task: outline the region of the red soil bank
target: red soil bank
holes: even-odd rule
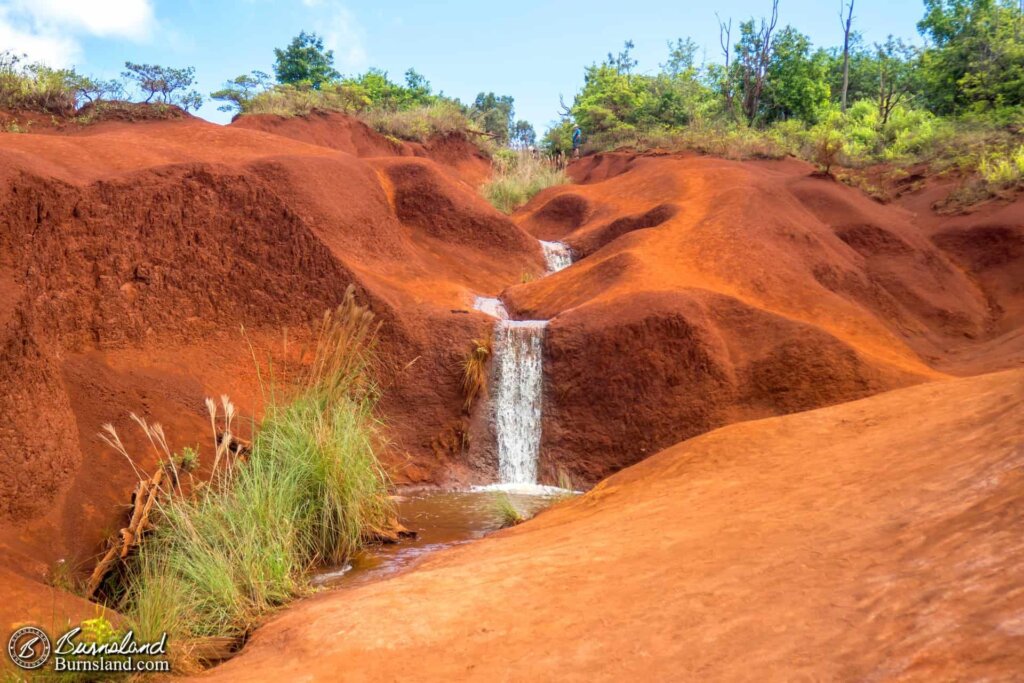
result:
[[[305,142],[337,149],[359,157],[400,156],[413,156],[430,158],[446,169],[454,171],[453,175],[476,187],[490,176],[490,161],[478,148],[458,133],[435,137],[424,143],[402,141],[382,135],[358,119],[332,112],[315,112],[306,116],[288,117],[273,115],[248,115],[237,117],[231,126],[263,131]]]
[[[675,442],[731,422],[823,406],[938,377],[1021,365],[1024,355],[1024,203],[991,206],[969,217],[940,217],[914,195],[906,198],[907,206],[882,205],[851,188],[811,174],[811,167],[798,161],[741,163],[698,157],[607,154],[584,159],[569,170],[580,184],[548,189],[517,214],[517,222],[540,239],[566,241],[584,260],[549,278],[507,289],[506,299],[521,317],[551,319],[546,345],[547,386],[541,464],[551,481],[559,468],[584,481],[594,481]]]
[[[1019,531],[1024,521],[1024,370],[910,387],[826,409],[733,425],[679,444],[610,478],[580,499],[565,503],[516,528],[430,557],[413,570],[389,580],[320,595],[289,608],[258,630],[239,656],[199,680],[492,681],[855,681],[1018,680],[1024,667],[1023,545]]]
[[[329,308],[339,304],[349,283],[383,321],[383,413],[389,420],[387,460],[398,482],[469,477],[467,461],[450,448],[453,433],[462,429],[459,363],[473,339],[489,328],[491,320],[470,309],[474,294],[497,291],[525,273],[543,270],[538,243],[485,203],[472,187],[426,157],[367,158],[239,126],[221,127],[193,119],[163,122],[107,123],[69,135],[0,135],[0,460],[0,558],[5,566],[37,580],[61,558],[87,566],[136,479],[129,465],[95,436],[103,423],[112,422],[146,468],[157,461],[127,417],[130,410],[164,425],[174,448],[211,442],[202,398],[227,393],[247,416],[259,414],[262,402],[248,340],[265,366],[273,359],[276,373],[287,372],[311,325]]]
[[[130,410],[164,424],[173,448],[210,443],[203,397],[230,394],[247,418],[260,416],[262,400],[248,341],[264,367],[286,376],[319,315],[339,302],[350,283],[382,321],[382,413],[388,423],[386,461],[398,483],[462,483],[487,479],[495,466],[486,402],[478,402],[470,419],[461,414],[460,361],[494,321],[470,309],[474,295],[501,293],[521,317],[548,318],[543,475],[565,469],[580,481],[594,481],[685,438],[737,421],[815,408],[918,382],[1018,365],[1024,357],[1021,205],[994,206],[963,218],[938,218],[922,203],[933,189],[904,198],[905,207],[879,205],[852,189],[809,175],[810,167],[796,161],[743,163],[697,158],[603,155],[578,162],[571,171],[581,184],[546,191],[510,221],[481,200],[474,186],[486,171],[462,139],[398,146],[360,124],[333,114],[304,118],[245,117],[224,128],[193,119],[128,123],[112,121],[62,134],[0,136],[0,562],[21,576],[39,580],[60,557],[87,567],[135,480],[131,467],[95,437],[102,424],[111,421],[147,468],[157,461],[127,417]],[[555,276],[516,285],[543,270],[541,252],[532,236],[565,240],[586,258]],[[0,618],[23,619],[24,605],[0,599]]]

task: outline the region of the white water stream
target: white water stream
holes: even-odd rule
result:
[[[547,321],[501,321],[495,325],[493,344],[495,363],[496,386],[493,400],[499,465],[499,482],[505,484],[535,484],[536,480],[541,431],[543,384],[543,338]]]
[[[494,327],[493,344],[496,383],[493,400],[499,467],[497,488],[531,487],[536,485],[541,436],[543,385],[543,339],[548,320],[509,320],[506,308],[499,298],[476,297],[474,307],[498,319]],[[540,241],[549,274],[563,269],[572,264],[572,252],[564,243]]]
[[[560,242],[539,241],[543,250],[546,263],[549,274],[556,272],[568,267],[572,264],[572,253],[568,246]]]

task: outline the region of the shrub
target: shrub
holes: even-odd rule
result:
[[[832,167],[837,164],[844,147],[843,137],[840,132],[828,126],[815,127],[812,133],[812,159],[819,167],[822,172],[831,175]]]
[[[22,58],[8,51],[1,51],[0,56],[0,108],[10,110],[26,110],[61,116],[73,115],[76,108],[76,85],[78,77],[73,70],[55,70],[40,64],[22,64]]]
[[[1005,154],[995,153],[986,155],[982,160],[979,166],[979,173],[986,183],[998,187],[1003,188],[1015,185],[1024,180],[1024,144],[1013,150],[1007,150]]]
[[[393,110],[375,107],[363,111],[360,116],[369,125],[379,132],[403,140],[424,141],[435,135],[474,130],[469,120],[459,104],[444,100],[431,104],[415,106],[407,109]]]
[[[505,150],[494,155],[493,178],[483,186],[482,191],[487,200],[498,209],[506,213],[510,213],[524,204],[540,191],[548,187],[565,183],[566,177],[563,171],[555,166],[551,159],[525,150],[519,151]]]
[[[279,85],[251,95],[240,106],[243,113],[260,114],[273,114],[287,117],[305,115],[318,110],[351,113],[360,111],[368,106],[369,101],[358,87],[346,84],[325,83],[318,90],[308,85]]]

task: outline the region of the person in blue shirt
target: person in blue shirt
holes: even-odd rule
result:
[[[573,158],[579,158],[583,135],[580,127],[576,125],[573,130],[572,136]]]

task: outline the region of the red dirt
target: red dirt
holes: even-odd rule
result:
[[[398,145],[338,114],[304,118],[246,117],[225,128],[194,120],[102,123],[67,134],[0,134],[0,463],[0,561],[21,579],[0,592],[5,618],[22,620],[25,581],[40,581],[61,557],[87,571],[135,479],[129,465],[95,438],[101,424],[111,421],[147,468],[157,461],[126,417],[131,410],[165,425],[173,448],[210,442],[202,398],[228,393],[247,417],[259,417],[263,404],[248,343],[261,363],[287,376],[313,322],[352,285],[382,321],[382,415],[388,420],[386,462],[397,483],[459,484],[488,481],[496,466],[486,401],[463,415],[460,361],[494,321],[470,309],[475,294],[498,294],[522,317],[548,318],[542,478],[565,469],[577,482],[593,482],[688,438],[734,422],[805,411],[923,382],[936,382],[978,409],[955,424],[945,389],[922,387],[877,397],[877,418],[893,425],[870,443],[851,426],[859,408],[848,406],[810,415],[841,416],[819,424],[806,414],[753,425],[793,425],[762,437],[745,425],[715,434],[740,434],[779,461],[780,473],[762,500],[788,492],[783,476],[794,476],[805,497],[780,503],[778,523],[791,547],[814,485],[846,487],[827,455],[863,472],[884,467],[882,435],[915,454],[926,451],[924,431],[900,435],[898,418],[930,395],[939,403],[919,419],[935,428],[935,476],[962,476],[948,457],[958,442],[969,457],[989,458],[979,424],[992,412],[987,396],[1020,388],[1019,373],[963,383],[945,379],[1024,365],[1024,202],[989,205],[965,217],[934,214],[936,187],[927,183],[888,206],[829,179],[810,177],[811,167],[797,161],[741,163],[698,157],[610,154],[588,158],[569,169],[579,184],[546,190],[511,220],[486,205],[474,188],[486,174],[486,162],[461,138]],[[631,494],[606,505],[602,492],[544,518],[580,525],[572,560],[604,557],[598,549],[633,533],[629,526],[587,527],[592,513],[614,523],[618,509],[663,514],[681,553],[653,541],[660,527],[650,518],[626,547],[640,553],[659,551],[661,580],[686,557],[713,557],[713,547],[684,546],[688,524],[748,524],[725,479],[714,480],[721,456],[709,457],[705,479],[682,479],[661,455],[618,478],[647,477]],[[543,269],[534,237],[564,240],[585,258],[557,275],[518,285]],[[839,532],[832,550],[874,549],[883,537],[851,536],[835,507],[806,522]],[[671,487],[695,486],[716,502],[704,512],[680,508]],[[761,629],[767,651],[779,641],[760,620],[735,618],[736,634]],[[444,582],[430,604],[484,599],[485,587],[454,597]],[[739,542],[723,546],[721,574],[734,553],[763,550]],[[691,659],[712,674],[737,657]],[[569,557],[546,540],[522,552]],[[632,585],[619,570],[607,570],[603,586]],[[791,666],[812,666],[790,636]],[[906,471],[891,490],[909,495],[914,473]],[[560,578],[546,572],[536,591],[553,590]],[[830,565],[817,578],[822,592],[839,569]],[[849,505],[865,505],[869,492],[856,485]],[[654,631],[622,630],[623,639],[648,638]],[[535,645],[525,636],[505,639],[508,647]],[[1009,439],[1009,427],[996,424],[991,437]],[[794,612],[795,624],[810,630],[808,614]],[[775,556],[754,556],[750,572]],[[667,579],[652,594],[671,594]],[[738,436],[730,448],[751,452]],[[573,596],[560,588],[556,606]],[[591,619],[570,609],[567,619]]]
[[[1024,517],[1024,370],[905,388],[840,406],[726,427],[675,446],[608,479],[582,498],[559,506],[514,529],[431,556],[413,570],[388,580],[324,594],[293,606],[259,629],[239,656],[198,680],[237,681],[269,680],[566,681],[1018,680],[1024,667],[1024,594],[1021,590],[1024,544],[1019,533]]]
[[[343,151],[358,157],[411,156],[430,158],[444,168],[453,171],[452,175],[476,187],[490,177],[490,161],[479,149],[460,134],[455,133],[435,137],[424,143],[403,141],[380,134],[358,119],[333,112],[315,112],[307,116],[291,117],[264,114],[238,116],[230,126],[263,131],[309,143]]]
[[[135,480],[129,465],[96,438],[101,425],[111,421],[147,468],[157,461],[127,417],[130,410],[164,424],[173,448],[210,442],[203,398],[228,393],[246,415],[260,415],[261,401],[249,341],[262,361],[272,357],[280,372],[307,338],[307,329],[329,308],[339,303],[350,282],[383,322],[383,413],[390,422],[387,460],[397,482],[464,480],[472,474],[465,456],[449,445],[451,432],[462,428],[459,363],[472,340],[490,327],[490,319],[469,310],[475,294],[492,292],[543,266],[538,244],[447,171],[427,158],[358,159],[351,154],[263,132],[188,120],[139,123],[107,122],[71,135],[0,135],[0,461],[0,555],[6,565],[35,580],[62,557],[86,569]]]
[[[544,191],[515,216],[518,223],[540,239],[566,241],[583,260],[555,276],[506,289],[505,300],[521,317],[551,319],[546,346],[548,387],[543,429],[542,468],[551,482],[560,468],[582,481],[595,481],[680,440],[732,422],[824,406],[939,377],[1019,366],[1024,360],[1024,203],[995,207],[965,218],[943,218],[908,195],[904,206],[883,205],[831,179],[812,177],[810,166],[797,161],[740,163],[693,156],[615,154],[591,156],[569,168],[578,183]]]

